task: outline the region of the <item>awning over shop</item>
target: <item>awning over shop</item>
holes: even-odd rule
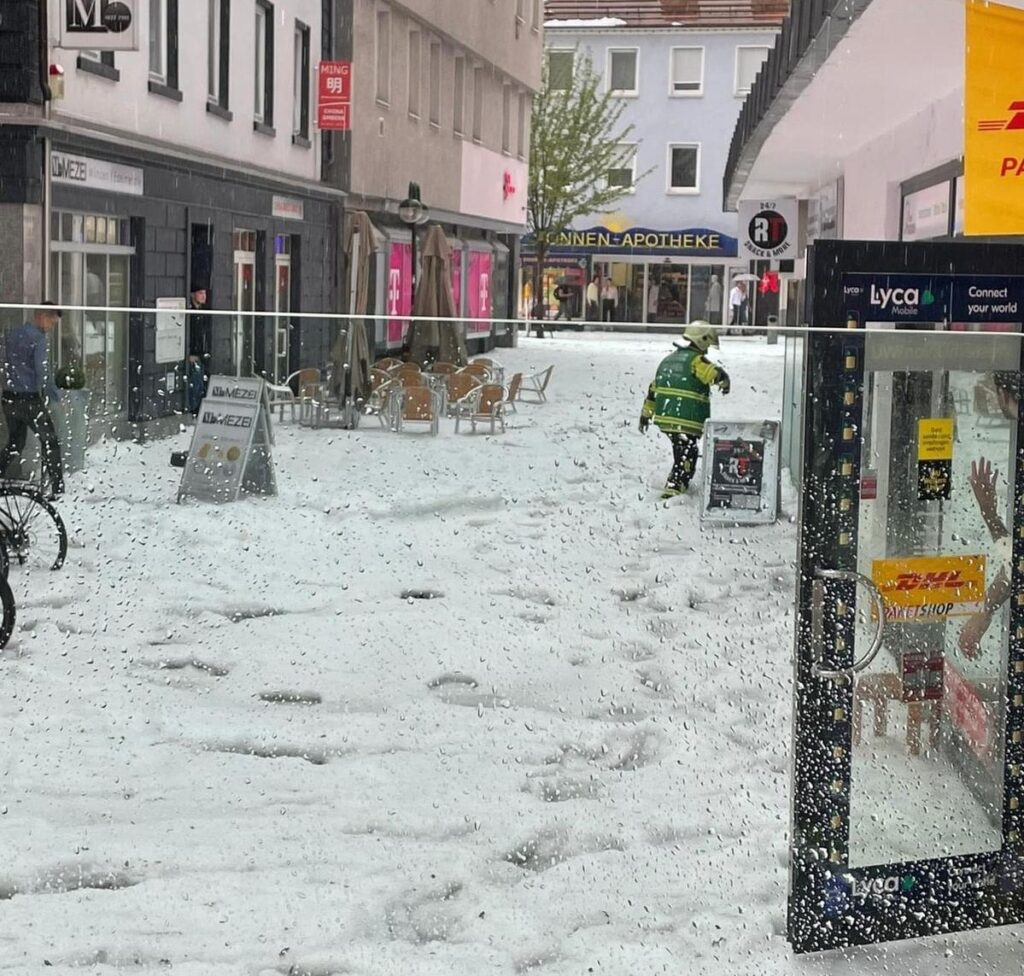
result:
[[[735,210],[740,199],[789,197],[834,180],[842,174],[843,161],[887,132],[963,87],[964,6],[957,0],[794,0],[792,11],[745,104],[735,132],[724,180],[724,209]]]

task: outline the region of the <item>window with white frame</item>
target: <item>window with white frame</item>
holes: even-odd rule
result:
[[[377,14],[376,37],[376,100],[386,105],[390,103],[391,89],[391,15],[389,10],[378,10]]]
[[[549,89],[553,91],[567,91],[572,88],[575,62],[575,50],[559,50],[547,50],[548,84]]]
[[[152,79],[162,83],[166,81],[167,65],[167,0],[150,0],[149,5],[149,74]]]
[[[293,93],[293,143],[309,145],[310,125],[310,28],[296,20],[294,40]]]
[[[207,70],[208,76],[207,103],[228,110],[230,23],[230,11],[229,0],[208,0],[208,27]]]
[[[466,60],[462,55],[455,57],[454,64],[453,107],[453,131],[460,136],[464,131],[465,93],[465,72]]]
[[[504,83],[502,95],[502,151],[507,154],[511,152],[511,142],[512,122],[511,118],[512,108],[512,86]]]
[[[474,69],[474,95],[472,139],[478,143],[482,141],[482,135],[484,111],[485,89],[486,80],[484,67],[477,65]]]
[[[265,130],[274,127],[274,23],[273,6],[263,0],[257,0],[255,7],[254,72],[254,123]]]
[[[608,89],[612,94],[622,96],[634,96],[638,94],[638,65],[639,53],[637,49],[608,49]]]
[[[608,187],[617,187],[626,192],[633,192],[635,188],[637,155],[638,148],[636,143],[622,143],[618,145],[617,157],[608,171],[606,179]]]
[[[421,65],[421,32],[417,29],[410,29],[408,39],[408,111],[411,116],[420,117],[420,95],[422,82]]]
[[[442,48],[440,42],[432,41],[430,47],[429,79],[430,85],[429,94],[430,98],[429,113],[430,123],[435,126],[440,126],[441,84],[441,68]]]
[[[677,97],[698,96],[703,94],[704,52],[703,47],[673,47],[670,56],[670,95]]]
[[[532,100],[528,93],[522,92],[519,96],[518,133],[517,134],[517,155],[519,159],[524,160],[526,155],[528,126],[532,109]]]
[[[699,143],[675,143],[668,146],[668,192],[678,194],[694,194],[699,192],[700,148]]]
[[[745,95],[749,93],[760,70],[770,51],[767,46],[739,46],[736,50],[735,91],[736,95]]]

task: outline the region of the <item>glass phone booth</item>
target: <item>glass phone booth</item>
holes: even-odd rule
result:
[[[803,952],[1024,921],[1024,773],[1024,439],[1018,407],[1024,314],[1024,247],[984,244],[923,244],[823,241],[809,251],[804,406],[792,837],[788,935],[796,951]]]

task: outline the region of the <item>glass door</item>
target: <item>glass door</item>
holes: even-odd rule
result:
[[[1007,320],[1024,312],[1024,277],[1016,277],[1024,249],[991,245],[906,245],[818,242],[810,256],[808,322],[831,331],[809,335],[805,360],[792,846],[788,935],[798,952],[1017,922],[1024,916],[1024,848],[1021,813],[1024,778],[1024,518],[1013,501],[1024,496],[1024,463],[1018,463],[1021,339],[1019,321],[1006,333]]]
[[[254,231],[234,231],[234,274],[235,310],[241,313],[251,313],[255,311],[255,287],[256,235]],[[251,376],[255,373],[254,350],[254,316],[250,314],[235,315],[233,331],[233,363],[236,376]]]
[[[290,236],[278,235],[275,239],[275,311],[273,383],[282,384],[289,375],[289,351],[292,326],[290,314],[291,310],[291,271]]]

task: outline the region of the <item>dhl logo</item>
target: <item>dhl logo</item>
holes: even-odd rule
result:
[[[1012,101],[1007,110],[1013,113],[1009,119],[1004,118],[979,121],[977,125],[979,131],[995,131],[1024,130],[1024,101]]]
[[[964,579],[960,570],[922,573],[914,572],[905,572],[898,575],[894,586],[887,588],[898,591],[932,591],[949,589],[958,590],[965,586],[971,585],[970,581]]]

